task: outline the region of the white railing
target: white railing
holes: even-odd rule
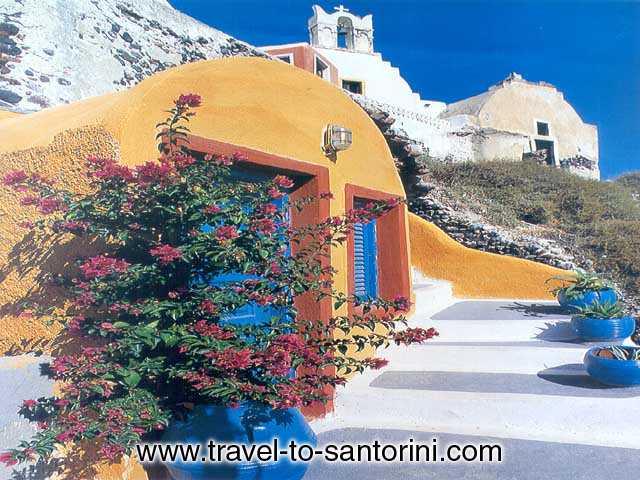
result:
[[[396,118],[413,120],[442,130],[449,130],[449,123],[443,120],[437,119],[422,113],[411,110],[395,105],[390,104],[369,98],[362,95],[347,92],[359,103],[366,105],[368,104],[381,110]]]

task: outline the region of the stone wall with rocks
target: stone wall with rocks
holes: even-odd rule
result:
[[[552,241],[531,236],[519,236],[515,239],[513,234],[507,230],[474,220],[462,213],[457,212],[449,205],[432,197],[428,193],[421,196],[412,195],[409,205],[411,211],[435,224],[460,243],[468,247],[494,253],[512,256],[543,263],[563,269],[571,269],[576,268],[572,257]]]

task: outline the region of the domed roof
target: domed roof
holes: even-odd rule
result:
[[[171,106],[174,98],[183,93],[198,93],[204,100],[189,126],[192,134],[321,165],[340,172],[339,176],[346,181],[393,193],[404,193],[390,152],[383,136],[365,112],[340,89],[312,74],[284,63],[263,58],[231,58],[197,62],[177,67],[154,75],[129,90],[97,97],[31,114],[0,120],[0,152],[48,145],[55,135],[64,131],[89,125],[101,125],[118,140],[122,160],[129,164],[141,163],[157,155],[154,139],[156,123],[166,116],[165,110]],[[353,145],[341,154],[335,163],[325,156],[321,148],[323,130],[327,124],[338,124],[353,130]]]

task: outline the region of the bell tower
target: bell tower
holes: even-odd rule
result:
[[[322,48],[341,49],[355,52],[368,53],[373,53],[373,27],[371,14],[361,17],[355,15],[342,5],[334,8],[335,12],[327,13],[319,5],[313,5],[313,15],[308,21],[311,46]]]

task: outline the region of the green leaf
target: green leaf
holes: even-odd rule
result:
[[[123,379],[126,385],[132,388],[137,386],[141,380],[141,376],[136,372],[130,371],[128,373]]]

